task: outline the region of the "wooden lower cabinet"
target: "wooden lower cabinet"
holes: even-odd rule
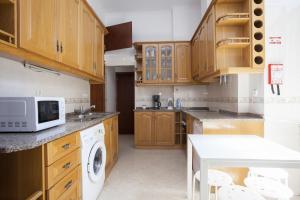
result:
[[[106,155],[106,162],[105,173],[107,178],[112,169],[117,161],[118,157],[118,116],[116,116],[105,120],[103,123],[104,123],[105,133],[105,137]]]
[[[175,112],[135,112],[135,146],[138,147],[158,147],[171,146],[175,145]]]

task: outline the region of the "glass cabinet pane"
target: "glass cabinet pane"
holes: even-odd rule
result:
[[[163,45],[165,46],[161,46],[160,51],[160,67],[161,81],[172,81],[173,77],[173,65],[172,61],[173,51],[172,53],[173,49],[172,46],[168,45]]]
[[[157,58],[157,54],[156,56],[157,51],[157,47],[153,46],[149,46],[145,48],[145,80],[147,81],[156,80],[157,78],[157,62],[156,64]]]

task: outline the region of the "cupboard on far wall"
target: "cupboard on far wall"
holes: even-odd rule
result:
[[[15,48],[5,46],[0,43],[0,52],[7,54],[12,58],[61,72],[70,74],[81,78],[88,79],[96,83],[104,83],[104,36],[107,32],[105,27],[85,0],[51,0],[47,1],[33,0],[11,1],[13,0],[0,0],[1,7],[0,32],[0,41],[5,44],[15,44]],[[4,15],[13,19],[4,22]],[[17,19],[19,19],[19,29],[12,27],[16,27]],[[18,4],[18,12],[15,11],[16,4]],[[15,14],[14,18],[11,17]]]
[[[137,78],[137,85],[168,85],[185,84],[192,83],[191,74],[191,47],[190,42],[186,42],[182,41],[174,42],[162,41],[160,42],[138,42],[134,43],[135,48],[137,53],[136,56],[137,66],[136,70]]]

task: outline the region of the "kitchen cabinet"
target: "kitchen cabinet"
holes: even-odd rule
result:
[[[87,72],[93,74],[95,73],[94,54],[94,36],[95,20],[92,14],[88,8],[85,4],[81,4],[81,11],[80,32],[80,67],[82,70]]]
[[[75,67],[79,67],[79,31],[80,25],[79,27],[80,17],[80,1],[78,0],[59,0],[59,20],[60,24],[59,29],[59,39],[60,37],[59,48],[60,53],[59,56],[59,61],[65,64]]]
[[[97,77],[104,80],[104,57],[101,55],[104,55],[104,31],[100,24],[96,21],[95,30],[95,40],[94,45],[95,43],[94,52],[94,58],[95,72],[94,72]]]
[[[200,32],[198,31],[192,41],[192,72],[192,78],[195,80],[199,80],[199,74],[200,54],[199,50],[200,40],[199,34]]]
[[[0,16],[9,20],[6,21],[0,20],[0,52],[16,60],[44,67],[53,70],[92,80],[92,83],[100,83],[104,81],[104,36],[107,32],[105,27],[85,0],[53,0],[45,1],[33,0],[26,0],[18,1],[18,12],[15,1],[4,0],[0,2]],[[19,26],[15,26],[18,22]],[[16,45],[18,40],[18,46]]]
[[[206,38],[206,56],[207,60],[205,76],[207,74],[209,74],[215,71],[215,14],[214,7],[212,7],[212,8],[208,15],[206,19],[206,24],[205,22],[206,28],[206,33],[207,37]]]
[[[155,133],[156,145],[162,145],[160,146],[170,145],[174,145],[175,141],[175,113],[171,112],[156,112],[155,115],[154,124],[155,122]]]
[[[106,156],[106,169],[105,174],[106,172],[106,177],[109,175],[112,169],[117,161],[118,157],[118,118],[117,116],[112,118],[107,119],[103,122],[104,124],[105,132],[105,136]]]
[[[175,46],[175,82],[180,83],[188,83],[192,82],[191,62],[191,44],[187,42],[188,43],[176,43]]]
[[[207,70],[207,27],[205,23],[200,29],[199,36],[199,49],[198,53],[199,59],[199,76],[198,74],[197,80],[199,80],[206,74]]]
[[[173,83],[174,81],[174,44],[169,43],[167,44],[159,44],[159,71],[158,78],[160,83]]]
[[[175,112],[135,112],[135,146],[143,148],[144,147],[165,147],[171,146],[175,144]]]
[[[151,112],[135,112],[135,145],[151,145],[153,142],[154,144],[154,134],[153,113]]]
[[[58,59],[59,44],[58,35],[58,29],[57,24],[58,20],[59,12],[56,5],[57,1],[55,0],[39,1],[41,0],[23,0],[19,2],[19,8],[20,30],[19,29],[20,37],[20,47],[27,50],[54,60]]]
[[[159,74],[158,59],[158,45],[156,44],[146,44],[144,45],[143,46],[143,82],[146,83],[156,83],[159,81],[158,72]]]

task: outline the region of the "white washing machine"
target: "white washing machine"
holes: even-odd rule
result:
[[[105,176],[106,151],[104,140],[105,131],[103,123],[92,127],[85,130],[80,133],[81,139],[81,152],[82,174],[82,200],[97,200],[102,190],[104,184]]]

